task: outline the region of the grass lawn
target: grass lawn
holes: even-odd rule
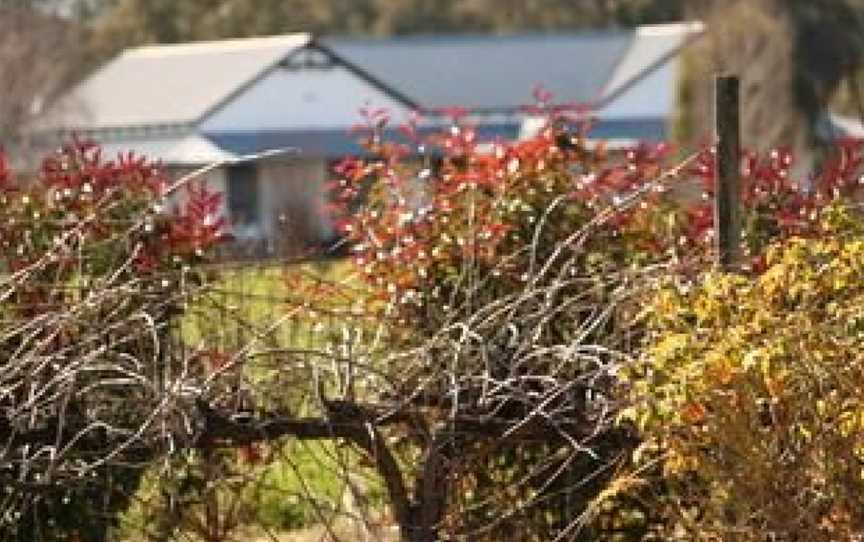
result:
[[[340,331],[337,327],[345,318],[332,312],[352,305],[349,292],[356,286],[352,278],[350,261],[334,261],[286,267],[253,264],[220,270],[209,290],[188,306],[181,327],[180,339],[188,349],[229,352],[245,347],[254,356],[242,367],[242,377],[256,393],[264,391],[256,400],[268,408],[284,407],[299,415],[311,414],[315,406],[309,398],[310,361],[297,351],[324,350]],[[226,484],[215,500],[227,503],[240,490],[244,503],[232,512],[243,517],[237,521],[249,534],[230,539],[243,542],[274,541],[267,533],[251,530],[259,526],[278,534],[274,540],[299,542],[331,540],[322,522],[322,513],[345,504],[346,488],[344,479],[347,474],[364,476],[372,509],[384,509],[383,492],[374,476],[357,465],[357,456],[333,441],[300,442],[288,440],[270,445],[271,461],[259,467],[243,467],[236,457],[226,452],[228,468],[244,474],[249,480],[238,485]],[[370,526],[381,536],[364,535],[366,527],[360,522],[339,516],[335,521],[335,532],[343,540],[398,540],[384,528]],[[149,521],[141,504],[125,515],[125,540],[134,540],[136,533]],[[159,484],[152,481],[141,488],[140,502],[158,495]],[[192,503],[184,512],[191,517],[206,518],[206,506]],[[256,352],[284,352],[291,353],[255,356]],[[321,311],[312,297],[326,301]]]

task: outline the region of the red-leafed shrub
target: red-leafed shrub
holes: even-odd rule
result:
[[[583,429],[570,435],[582,448],[554,442],[534,443],[463,439],[452,451],[463,465],[448,478],[450,501],[441,523],[456,534],[483,525],[486,538],[552,539],[589,508],[608,480],[608,468],[635,440],[632,428],[616,426],[616,375],[625,361],[640,353],[645,336],[644,322],[639,320],[657,270],[686,284],[713,268],[713,228],[714,152],[709,147],[684,159],[664,143],[614,151],[590,140],[590,128],[577,108],[544,108],[551,120],[536,136],[520,141],[480,141],[470,122],[458,117],[442,132],[424,136],[414,123],[400,128],[402,140],[386,139],[386,114],[370,114],[361,137],[369,154],[339,163],[335,182],[337,225],[351,247],[354,269],[368,289],[367,310],[379,316],[396,349],[411,344],[415,366],[391,368],[399,396],[447,410],[440,417],[464,411],[484,419],[517,421],[522,416],[552,420],[562,433],[568,423]],[[826,233],[822,213],[834,202],[852,196],[860,187],[861,144],[844,140],[816,176],[792,179],[792,157],[781,149],[764,156],[746,153],[741,164],[743,237],[741,274],[751,278],[764,272],[770,247],[794,238],[818,238]],[[489,516],[508,517],[507,521],[489,523]]]
[[[117,512],[125,507],[138,482],[141,468],[133,468],[171,446],[166,428],[177,422],[167,402],[168,390],[182,388],[184,377],[172,345],[176,319],[200,280],[196,267],[222,238],[219,196],[198,185],[172,187],[160,166],[130,154],[106,160],[97,145],[75,140],[44,160],[35,180],[14,184],[4,158],[0,156],[0,322],[0,437],[7,445],[0,454],[0,483],[10,491],[0,510],[0,539],[9,540],[80,539],[90,541],[104,540]],[[171,190],[185,190],[185,201],[175,213],[167,210]]]
[[[577,230],[601,212],[618,203],[617,198],[639,188],[658,173],[668,148],[644,146],[627,154],[622,164],[613,163],[604,148],[589,148],[581,125],[568,123],[563,116],[531,140],[479,142],[474,127],[457,119],[449,130],[422,138],[413,124],[401,128],[407,143],[380,141],[378,120],[371,118],[366,139],[372,158],[344,160],[337,168],[337,210],[348,209],[336,224],[351,243],[352,258],[360,275],[372,288],[372,297],[395,310],[406,325],[416,326],[418,319],[426,320],[429,305],[456,307],[460,302],[458,291],[467,265],[495,278],[487,287],[518,288],[572,235],[572,243],[589,244],[597,257],[591,265],[618,265],[638,256],[640,248],[664,245],[650,232],[636,232],[622,237],[624,219],[642,213],[639,207],[600,224],[591,237],[576,239]],[[610,243],[610,238],[618,236],[626,242]],[[413,156],[421,149],[420,164]]]
[[[578,109],[545,107],[550,122],[535,137],[520,141],[479,141],[475,127],[456,116],[450,128],[424,137],[413,123],[400,127],[403,141],[386,141],[382,136],[387,117],[381,112],[369,114],[362,138],[369,157],[346,159],[336,167],[334,212],[338,229],[349,240],[356,271],[371,288],[372,297],[415,329],[418,318],[427,319],[429,305],[444,306],[461,283],[467,265],[495,279],[484,284],[516,289],[541,268],[550,256],[578,247],[592,271],[678,259],[684,269],[698,269],[709,263],[713,240],[714,149],[708,148],[683,160],[666,144],[644,144],[615,152],[589,140],[590,128]],[[862,158],[860,141],[841,141],[818,175],[802,179],[792,179],[793,156],[778,149],[764,156],[746,152],[741,164],[744,271],[758,272],[764,268],[765,249],[774,241],[792,236],[812,236],[820,234],[820,213],[832,200],[853,195],[862,184],[858,174]],[[590,234],[578,235],[581,227],[591,224]]]
[[[178,212],[166,212],[166,200],[169,196],[169,182],[161,167],[131,153],[106,161],[98,145],[77,141],[63,147],[60,152],[44,160],[37,180],[21,186],[3,183],[3,240],[0,244],[0,259],[12,271],[20,270],[51,254],[52,271],[74,269],[63,266],[76,258],[87,260],[89,272],[99,273],[123,257],[131,258],[130,272],[164,270],[199,261],[222,237],[224,223],[219,214],[221,195],[193,182],[179,189],[186,192],[185,202]],[[125,249],[109,258],[88,259],[79,249],[103,250],[105,241],[125,242]],[[91,267],[97,263],[104,267]]]

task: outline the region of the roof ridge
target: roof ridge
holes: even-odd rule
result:
[[[636,32],[641,36],[650,36],[703,33],[705,27],[704,23],[698,20],[689,20],[685,21],[642,25],[636,27]]]
[[[177,43],[168,43],[152,44],[129,48],[123,51],[122,56],[167,56],[175,54],[186,54],[196,52],[224,52],[228,50],[245,50],[268,46],[275,46],[283,43],[297,48],[299,42],[308,43],[312,38],[311,33],[299,32],[287,34],[252,37],[235,38]]]
[[[626,28],[622,27],[605,29],[587,29],[567,31],[540,31],[505,34],[471,33],[437,34],[430,33],[382,37],[368,36],[317,36],[318,41],[325,44],[379,45],[435,43],[511,41],[513,42],[536,39],[570,39],[575,38],[582,39],[618,37],[632,34],[641,27]]]

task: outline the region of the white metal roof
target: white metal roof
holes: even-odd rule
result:
[[[310,35],[303,33],[289,35],[179,44],[153,45],[127,50],[77,86],[66,99],[72,104],[64,109],[79,111],[72,119],[68,115],[60,122],[66,127],[82,129],[97,129],[149,125],[191,124],[197,122],[210,111],[250,84],[287,56],[310,41]]]
[[[103,156],[109,159],[131,151],[140,156],[145,156],[152,160],[158,160],[166,164],[202,165],[235,160],[238,156],[219,147],[207,138],[196,135],[188,135],[179,137],[159,138],[123,141],[104,142],[100,144]]]
[[[400,37],[384,39],[320,39],[319,44],[427,111],[449,106],[458,106],[476,110],[493,110],[517,111],[530,102],[532,89],[539,85],[552,92],[555,100],[604,106],[629,90],[633,85],[664,66],[689,40],[704,31],[700,22],[684,22],[600,31],[492,36],[486,35],[444,35]]]
[[[321,39],[324,47],[388,85],[426,111],[455,106],[479,110],[513,110],[530,103],[532,90],[539,84],[552,92],[557,100],[585,102],[594,101],[633,38],[633,30],[613,30],[554,34],[527,34],[496,36],[484,35],[443,35],[400,37],[384,39]]]

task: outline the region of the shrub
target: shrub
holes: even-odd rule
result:
[[[651,471],[662,481],[640,495],[655,519],[658,539],[705,540],[727,539],[744,540],[855,540],[864,532],[862,461],[861,391],[864,336],[864,231],[859,211],[837,202],[823,210],[817,223],[819,236],[789,238],[768,248],[762,274],[751,276],[709,272],[690,282],[669,278],[658,287],[647,310],[647,340],[639,361],[627,374],[626,391],[633,405],[621,415],[635,424],[644,440],[634,458],[643,480],[651,480]]]
[[[626,423],[613,430],[597,412],[614,413],[618,404],[610,399],[623,358],[640,356],[642,340],[650,353],[658,330],[639,318],[646,291],[657,271],[685,284],[712,270],[714,154],[707,148],[676,164],[669,146],[641,145],[615,155],[591,144],[579,109],[552,107],[540,96],[549,124],[536,137],[525,141],[480,143],[472,126],[457,117],[449,131],[425,137],[411,124],[402,128],[405,143],[386,140],[381,129],[387,117],[380,111],[369,115],[364,138],[370,156],[344,161],[338,168],[337,199],[344,207],[340,228],[352,245],[352,260],[368,287],[368,310],[382,318],[393,348],[416,347],[412,354],[423,361],[396,368],[394,397],[455,409],[444,397],[459,397],[460,408],[477,415],[518,418],[532,413],[555,420],[578,420],[595,431],[569,454],[558,444],[460,442],[454,446],[464,468],[452,473],[450,510],[443,523],[455,533],[468,531],[495,539],[518,532],[524,539],[545,539],[573,528],[572,520],[593,509],[591,500],[619,492],[603,485],[613,465],[636,442]],[[844,140],[819,175],[798,184],[791,178],[792,156],[781,149],[762,157],[748,152],[742,162],[743,277],[758,277],[767,270],[772,245],[798,238],[816,239],[827,231],[823,215],[835,199],[853,194],[859,185],[860,145]],[[620,506],[618,522],[606,523],[609,533],[643,532],[649,515],[633,502]],[[718,337],[693,339],[708,349]],[[643,403],[648,413],[660,399],[651,396]]]
[[[76,140],[44,160],[37,179],[14,185],[4,159],[0,159],[0,268],[2,272],[2,337],[0,341],[0,432],[5,443],[0,476],[7,495],[0,510],[2,539],[47,540],[75,536],[82,540],[104,540],[117,512],[124,508],[139,480],[139,465],[171,445],[166,428],[179,422],[166,403],[167,391],[175,383],[171,344],[172,323],[199,277],[194,268],[221,236],[217,196],[198,186],[188,186],[187,202],[174,214],[164,209],[170,186],[161,168],[131,154],[105,161],[96,145]]]

